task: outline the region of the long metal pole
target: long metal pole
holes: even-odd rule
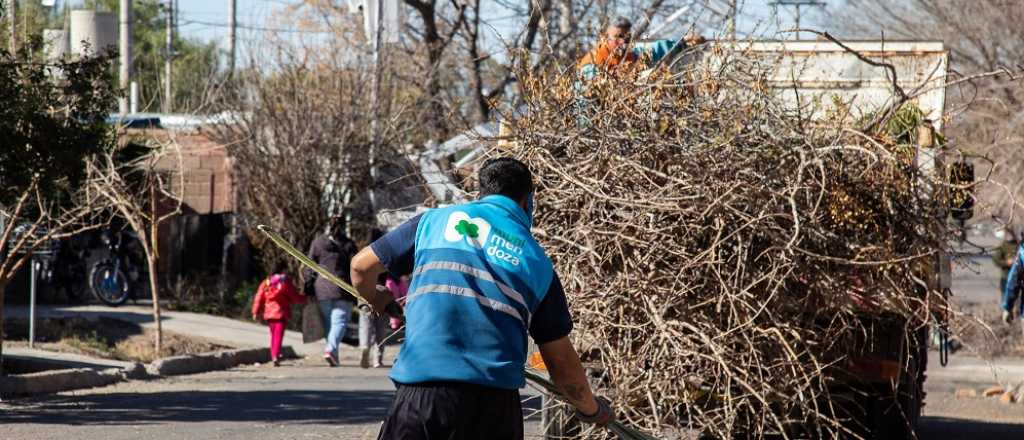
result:
[[[689,11],[694,3],[692,2],[680,8],[666,18],[661,24],[647,32],[644,36],[644,38],[650,38],[658,35],[658,33],[666,28]]]
[[[737,0],[730,0],[729,5],[729,19],[728,17],[729,23],[728,30],[730,39],[735,41],[736,35],[737,17],[738,13]]]
[[[37,289],[36,285],[37,269],[38,262],[33,255],[30,262],[31,266],[30,275],[30,305],[29,316],[30,314],[29,323],[29,348],[34,348],[36,308],[36,293]]]
[[[173,110],[172,79],[173,41],[174,7],[174,1],[168,0],[167,3],[166,26],[165,57],[165,86],[163,112],[169,113]]]
[[[133,42],[132,33],[132,0],[120,0],[119,17],[119,28],[120,33],[119,44],[120,61],[119,72],[119,83],[122,90],[129,89],[132,77],[132,64],[133,60],[132,53]],[[119,100],[119,110],[122,115],[127,114],[130,110],[128,97],[122,96]]]
[[[228,71],[230,76],[234,73],[236,60],[236,29],[237,25],[236,21],[237,11],[236,13],[237,0],[229,0],[229,25],[228,58],[229,56],[228,65]]]
[[[375,189],[377,177],[376,157],[379,152],[380,140],[380,125],[378,121],[380,117],[380,92],[382,71],[381,66],[382,37],[383,21],[383,0],[376,0],[375,33],[373,40],[373,54],[374,72],[372,80],[371,101],[372,110],[371,131],[372,140],[368,159],[371,179],[369,193],[371,213],[375,215],[376,207]]]

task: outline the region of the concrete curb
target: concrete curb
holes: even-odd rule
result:
[[[0,377],[0,396],[6,397],[48,394],[72,390],[105,386],[128,380],[148,379],[152,377],[191,374],[227,369],[240,365],[268,362],[270,359],[269,348],[227,350],[191,355],[177,356],[159,359],[147,365],[136,363],[127,368],[109,368],[100,370],[87,368],[77,368],[45,371],[36,373]],[[296,353],[290,346],[282,347],[281,354],[283,358],[297,358]]]
[[[255,348],[251,349],[226,350],[192,355],[176,356],[159,359],[149,364],[146,368],[146,372],[153,376],[166,376],[192,374],[209,371],[229,369],[239,365],[261,363],[270,361],[269,348]],[[281,354],[283,358],[293,358],[297,357],[294,350],[290,346],[282,347]]]
[[[132,368],[128,369],[113,368],[98,370],[86,368],[55,370],[0,378],[0,389],[4,396],[18,396],[54,393],[69,390],[104,386],[126,380],[144,370],[141,363]]]

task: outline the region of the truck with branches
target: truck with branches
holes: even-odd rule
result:
[[[949,313],[950,243],[957,229],[949,219],[970,217],[970,165],[942,135],[949,54],[940,41],[840,41],[822,33],[815,41],[717,41],[686,49],[677,59],[660,61],[662,69],[639,76],[613,71],[584,85],[557,72],[523,74],[524,115],[506,122],[504,153],[516,155],[532,166],[538,182],[536,236],[546,246],[567,289],[577,324],[574,340],[592,370],[596,388],[612,400],[624,422],[660,438],[678,438],[695,431],[716,438],[912,438],[921,412],[931,329],[943,328]],[[593,435],[561,415],[558,403],[548,402],[544,426],[548,437]]]

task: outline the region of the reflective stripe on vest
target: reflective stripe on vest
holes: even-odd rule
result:
[[[468,275],[487,282],[494,283],[503,294],[510,299],[521,305],[525,310],[529,311],[530,309],[523,296],[513,288],[496,279],[492,274],[484,270],[478,269],[466,264],[446,261],[440,261],[423,264],[415,269],[413,276],[419,275],[426,271],[437,270],[446,270],[458,272]],[[525,321],[529,323],[529,315]]]
[[[483,306],[493,310],[505,313],[519,320],[523,325],[528,327],[527,322],[515,308],[501,302],[479,294],[472,289],[451,285],[432,284],[419,287],[407,297],[407,305],[423,295],[430,294],[448,294],[467,297],[474,298]]]

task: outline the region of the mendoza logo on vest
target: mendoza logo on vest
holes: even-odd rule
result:
[[[523,251],[524,240],[499,229],[493,229],[489,222],[481,218],[470,218],[468,214],[460,211],[455,211],[449,216],[445,230],[445,239],[450,242],[458,242],[464,240],[470,245],[478,249],[483,249],[486,245],[486,254],[499,261],[515,266],[520,264]]]

